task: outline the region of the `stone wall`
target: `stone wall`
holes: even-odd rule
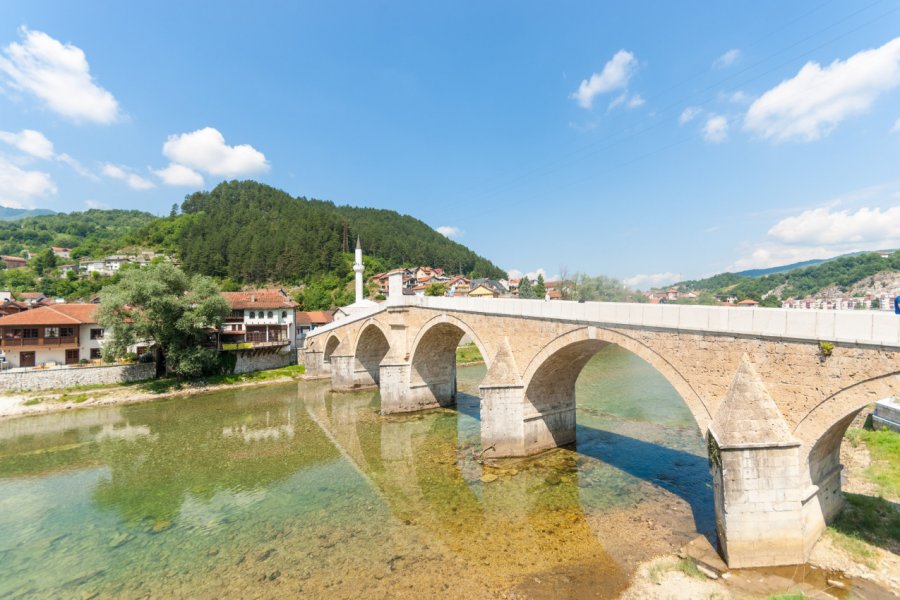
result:
[[[144,380],[153,378],[155,374],[155,364],[140,364],[79,367],[66,367],[51,369],[19,370],[0,372],[0,392],[36,391],[86,385],[123,383]]]
[[[234,372],[235,374],[239,374],[263,370],[279,368],[295,364],[295,356],[293,352],[282,352],[271,354],[254,354],[250,352],[238,352]]]

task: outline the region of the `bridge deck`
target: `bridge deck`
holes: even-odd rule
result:
[[[529,318],[567,321],[597,325],[612,325],[718,334],[811,341],[826,341],[900,348],[900,316],[887,311],[837,311],[681,305],[657,305],[632,303],[582,302],[487,298],[460,298],[404,296],[390,299],[372,310],[361,312],[309,332],[308,337],[319,336],[347,324],[364,319],[393,307],[411,306],[429,309]]]

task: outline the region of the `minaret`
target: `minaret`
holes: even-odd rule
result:
[[[362,257],[362,251],[360,239],[358,236],[355,252],[355,262],[352,270],[355,272],[355,302],[360,303],[363,299],[363,277],[364,267]]]

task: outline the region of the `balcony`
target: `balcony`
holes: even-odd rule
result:
[[[26,347],[47,348],[78,347],[79,343],[79,339],[77,336],[69,337],[45,338],[41,337],[33,338],[4,338],[0,339],[0,347],[7,348],[22,348]]]

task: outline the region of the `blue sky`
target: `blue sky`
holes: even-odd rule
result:
[[[299,195],[348,204],[392,209],[415,216],[510,270],[612,274],[639,288],[734,269],[768,266],[862,249],[900,247],[900,0],[857,2],[656,3],[406,2],[285,3],[267,2],[54,2],[5,0],[0,6],[0,203],[72,211],[93,207],[137,208],[164,215],[187,194],[232,178],[253,178]]]

